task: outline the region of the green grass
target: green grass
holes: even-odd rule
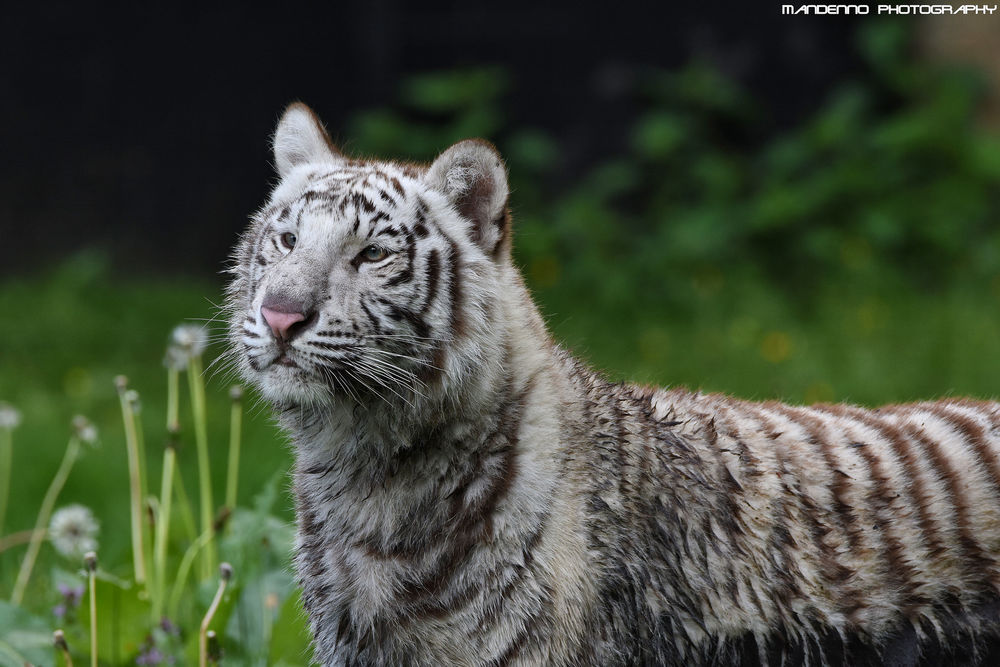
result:
[[[616,379],[725,392],[752,399],[776,398],[793,402],[848,401],[871,405],[947,395],[995,396],[1000,362],[1000,317],[996,284],[956,284],[920,291],[890,278],[818,279],[806,286],[776,284],[759,277],[717,270],[686,277],[665,269],[663,282],[636,289],[637,282],[614,283],[615,275],[594,276],[586,296],[579,291],[580,281],[560,281],[558,267],[529,267],[527,274],[556,339]],[[177,323],[213,317],[222,289],[221,281],[110,278],[109,268],[98,257],[82,255],[49,274],[0,282],[2,361],[0,365],[0,397],[23,411],[22,425],[14,432],[14,472],[6,533],[28,529],[63,454],[74,413],[88,415],[100,430],[100,449],[87,451],[73,470],[56,506],[79,502],[92,508],[101,522],[100,555],[102,568],[123,580],[131,577],[128,477],[124,433],[113,377],[123,373],[141,394],[150,491],[158,494],[165,431],[166,375],[162,362],[168,335]],[[236,566],[233,588],[219,615],[230,664],[303,664],[305,643],[303,619],[292,591],[287,557],[292,513],[287,476],[292,454],[251,391],[244,431],[238,512],[219,552]],[[45,544],[22,610],[0,606],[0,621],[46,634],[57,626],[50,609],[59,601],[56,584],[73,580],[79,564],[67,563]],[[115,644],[114,653],[101,659],[110,665],[133,660],[148,629],[147,602],[105,581],[98,592],[108,624],[101,644]],[[216,377],[208,381],[208,436],[215,494],[221,504],[227,469],[230,406],[227,379]],[[182,380],[180,471],[197,513],[197,468],[186,381]],[[188,632],[183,650],[190,654],[198,620],[211,599],[217,581],[195,576],[182,613]],[[0,554],[0,601],[8,598],[24,549],[14,548]],[[280,591],[270,640],[262,633],[260,599],[270,590]],[[80,660],[86,653],[79,625],[66,631]],[[186,544],[172,544],[169,572],[174,572]]]

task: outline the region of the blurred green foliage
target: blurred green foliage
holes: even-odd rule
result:
[[[502,99],[511,84],[501,71],[452,72],[408,81],[397,107],[361,114],[351,125],[349,148],[361,153],[429,160],[447,144],[469,136],[487,136],[498,144],[511,174],[519,259],[542,289],[555,281],[554,262],[563,269],[558,280],[609,301],[618,301],[626,290],[659,284],[657,297],[673,306],[691,305],[691,294],[666,284],[665,278],[688,279],[694,272],[717,271],[727,275],[761,274],[780,291],[805,294],[824,281],[895,279],[914,286],[936,285],[959,278],[991,279],[1000,269],[1000,191],[1000,139],[971,122],[982,88],[972,73],[913,63],[905,23],[866,24],[857,41],[870,70],[865,80],[842,84],[814,116],[797,128],[763,143],[740,138],[759,136],[767,117],[748,93],[701,62],[675,73],[647,72],[634,94],[642,109],[631,131],[631,142],[562,192],[552,192],[550,177],[561,168],[561,147],[541,131],[505,125]]]

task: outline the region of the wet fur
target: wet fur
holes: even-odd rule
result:
[[[506,175],[496,150],[484,142],[460,142],[428,167],[343,158],[310,111],[294,104],[280,123],[274,146],[282,180],[239,244],[228,302],[234,355],[243,373],[272,403],[297,452],[294,475],[298,522],[297,569],[320,663],[334,665],[411,665],[990,664],[997,658],[1000,522],[1000,407],[994,403],[950,401],[864,410],[847,406],[796,407],[606,382],[552,342],[511,257]],[[294,368],[277,362],[282,353],[259,313],[267,294],[317,310],[317,323],[287,346]],[[358,248],[380,235],[393,251],[384,263],[370,266],[357,259]],[[287,229],[298,233],[299,245],[285,250],[275,239]]]

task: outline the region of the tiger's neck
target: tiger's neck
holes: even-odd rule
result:
[[[322,630],[324,614],[347,630],[391,624],[395,631],[381,636],[405,637],[404,626],[427,615],[440,614],[474,594],[469,582],[481,582],[502,564],[518,557],[534,531],[533,513],[544,512],[558,476],[547,468],[557,457],[525,451],[519,437],[527,420],[553,434],[558,430],[549,406],[540,423],[534,395],[553,394],[545,388],[553,354],[533,307],[530,312],[505,313],[509,329],[494,332],[503,339],[500,358],[480,364],[484,373],[462,388],[458,401],[450,395],[423,419],[384,406],[367,410],[344,402],[325,413],[304,409],[285,409],[281,419],[292,434],[297,452],[295,482],[299,527],[298,570],[302,579],[304,603],[313,616],[319,652],[341,650],[353,640]],[[502,515],[524,517],[523,524],[495,519]],[[516,302],[499,305],[517,311]],[[555,447],[555,436],[544,439]]]

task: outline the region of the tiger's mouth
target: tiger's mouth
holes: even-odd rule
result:
[[[258,373],[265,373],[270,370],[280,371],[285,368],[301,373],[307,369],[302,357],[291,347],[284,345],[277,345],[266,351],[261,350],[256,353],[248,352],[247,359],[251,368]]]
[[[335,355],[323,351],[311,349],[316,346],[307,344],[303,346],[277,341],[272,350],[270,360],[263,364],[263,369],[270,368],[278,370],[285,368],[295,372],[323,379],[323,374],[332,369],[341,369],[346,366],[350,366],[352,355],[343,353]]]
[[[289,354],[287,350],[282,350],[272,362],[272,365],[279,365],[298,369],[302,369],[299,365]]]
[[[262,344],[254,346],[245,341],[247,358],[251,370],[257,373],[257,380],[268,395],[278,400],[299,400],[316,401],[319,395],[347,397],[359,403],[397,400],[406,403],[426,393],[426,378],[422,369],[434,367],[432,362],[424,358],[420,340],[404,334],[368,334],[321,328],[290,339],[274,336]]]

